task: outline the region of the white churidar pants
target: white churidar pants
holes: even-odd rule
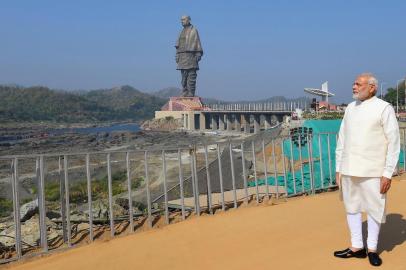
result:
[[[351,235],[351,241],[352,247],[357,248],[363,248],[364,246],[363,242],[362,229],[362,216],[361,212],[356,214],[347,214],[347,220]],[[376,251],[378,242],[379,233],[381,224],[374,219],[368,215],[367,223],[368,225],[368,229],[367,246],[369,250]]]
[[[350,229],[352,246],[355,248],[363,248],[362,229],[362,217],[361,212],[366,212],[368,215],[368,234],[367,243],[368,249],[373,250],[377,249],[378,238],[380,229],[380,225],[386,221],[386,194],[380,194],[380,178],[354,177],[342,175],[341,178],[341,190],[343,199],[347,214],[347,221]]]

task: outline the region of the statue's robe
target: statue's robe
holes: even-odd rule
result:
[[[191,25],[189,25],[182,30],[178,38],[177,42],[175,46],[176,47],[177,67],[178,70],[187,69],[194,69],[198,70],[199,68],[198,61],[203,54],[203,51],[197,29]]]

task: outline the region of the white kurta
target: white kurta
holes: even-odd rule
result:
[[[373,218],[380,223],[384,223],[386,218],[386,194],[380,194],[380,177],[356,177],[349,175],[342,175],[341,180],[342,178],[342,196],[347,213],[353,213],[366,212]],[[392,106],[387,106],[383,111],[381,117],[381,122],[384,134],[388,144],[385,160],[385,164],[382,176],[389,178],[391,178],[396,167],[400,149],[399,128],[394,110]],[[342,159],[342,155],[344,147],[352,147],[349,145],[343,145],[345,133],[343,129],[344,123],[344,119],[339,132],[339,139],[337,143],[336,154],[336,168],[337,172],[340,172],[340,166]],[[374,140],[374,138],[364,138],[367,140]]]
[[[342,197],[345,207],[347,214],[354,214],[358,213],[365,212],[369,215],[375,220],[380,223],[385,223],[386,219],[386,194],[380,194],[380,178],[355,177],[343,175],[341,178],[341,187]]]

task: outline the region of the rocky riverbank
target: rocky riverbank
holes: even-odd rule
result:
[[[95,228],[100,235],[108,231],[109,217],[107,163],[105,150],[123,150],[123,153],[114,153],[110,156],[113,199],[113,214],[118,226],[129,217],[129,206],[125,154],[125,150],[135,150],[130,156],[130,170],[132,189],[131,202],[136,223],[140,226],[145,223],[147,206],[144,150],[148,149],[148,158],[149,186],[153,212],[162,210],[163,196],[163,180],[167,181],[169,199],[179,198],[179,170],[181,166],[184,183],[184,195],[190,197],[193,193],[191,182],[191,165],[190,146],[208,144],[208,160],[205,160],[204,148],[200,147],[196,148],[196,163],[199,194],[205,194],[207,186],[206,172],[209,172],[212,192],[219,192],[220,177],[217,157],[218,155],[216,143],[220,143],[223,183],[224,190],[232,190],[232,182],[230,153],[233,152],[233,159],[236,189],[244,187],[244,179],[242,175],[242,163],[246,165],[247,181],[254,181],[251,139],[255,142],[257,165],[256,171],[259,177],[263,177],[263,169],[261,145],[263,139],[267,146],[265,152],[269,161],[269,141],[279,135],[287,135],[289,126],[281,126],[258,134],[248,136],[243,134],[231,133],[168,131],[160,131],[144,130],[136,132],[123,131],[93,133],[89,134],[68,132],[53,136],[30,138],[14,144],[0,146],[0,156],[24,154],[56,154],[55,157],[45,157],[45,195],[46,217],[48,243],[55,247],[63,244],[63,222],[62,211],[64,199],[64,180],[63,159],[59,159],[60,155],[69,154],[68,169],[70,197],[70,217],[72,225],[72,238],[80,242],[88,232],[89,225],[87,221],[90,214],[93,218]],[[37,192],[38,182],[35,170],[35,160],[25,161],[22,157],[19,161],[19,172],[20,212],[22,224],[21,231],[24,251],[36,250],[40,242]],[[15,231],[12,214],[11,179],[11,160],[0,162],[0,250],[2,250],[0,257],[4,259],[14,253],[14,239]],[[88,210],[85,157],[85,152],[99,152],[99,154],[92,154],[90,160],[90,172],[92,191],[92,212]],[[240,149],[241,139],[248,139],[244,145],[247,152],[243,160]],[[163,170],[162,149],[167,149],[165,153],[166,163],[166,174]],[[239,142],[233,146],[231,152],[227,143],[230,139]],[[282,170],[282,160],[277,160],[278,171]],[[185,148],[178,153],[178,148]],[[30,128],[24,130],[20,127],[24,131],[30,132]],[[209,165],[206,171],[206,161]],[[75,153],[83,154],[71,155]]]
[[[13,135],[23,136],[29,134],[35,134],[39,136],[27,136],[13,143],[0,143],[0,156],[39,154],[55,154],[54,158],[45,159],[47,173],[44,180],[48,183],[49,197],[55,197],[58,190],[56,182],[60,182],[61,172],[58,168],[58,161],[59,155],[92,152],[103,152],[107,150],[135,150],[146,149],[151,150],[150,159],[150,172],[152,180],[156,177],[162,180],[159,175],[161,163],[161,153],[162,149],[185,147],[199,143],[209,144],[234,138],[240,138],[240,135],[226,134],[221,135],[196,132],[197,133],[189,133],[181,131],[140,131],[136,132],[122,131],[91,133],[82,133],[68,132],[50,136],[40,134],[46,134],[44,126],[29,126],[25,128],[19,125],[14,127],[9,126],[0,128],[0,135]],[[21,203],[34,199],[37,185],[34,159],[19,159],[19,187]],[[5,213],[12,205],[11,184],[10,180],[11,174],[11,159],[7,160],[0,160],[0,211]],[[84,169],[84,155],[78,155],[77,161],[73,156],[69,162],[69,176],[74,188],[80,189],[83,181]],[[98,156],[91,160],[93,164],[93,172],[92,177],[99,181],[101,187],[105,188],[106,158],[105,154]],[[123,154],[116,157],[112,155],[112,162],[118,161],[112,176],[117,175],[118,180],[112,184],[120,191],[124,189],[125,163]],[[134,185],[143,184],[142,174],[144,174],[143,155],[138,154],[131,158],[135,176]],[[168,161],[168,172],[174,175],[176,163]],[[176,154],[167,153],[172,156],[176,159]]]

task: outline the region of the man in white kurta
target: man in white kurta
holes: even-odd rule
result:
[[[393,107],[388,103],[375,97],[378,87],[378,82],[372,74],[361,74],[356,79],[353,85],[353,98],[356,100],[348,105],[340,128],[336,151],[336,178],[341,191],[347,215],[347,220],[351,235],[351,248],[334,252],[335,257],[346,258],[356,257],[364,258],[368,255],[370,263],[375,266],[381,265],[382,261],[377,252],[378,237],[381,223],[385,223],[386,211],[386,196],[391,184],[391,179],[397,164],[400,149],[399,128]],[[362,212],[366,212],[368,216],[368,235],[367,242],[368,252],[365,250],[362,237]]]

